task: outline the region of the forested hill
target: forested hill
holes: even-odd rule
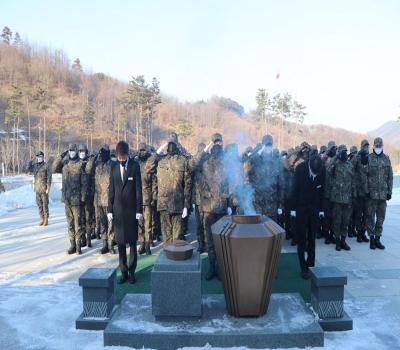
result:
[[[157,146],[164,142],[169,132],[175,130],[180,136],[180,142],[193,152],[199,142],[208,142],[211,134],[218,131],[224,135],[225,143],[237,142],[243,150],[244,146],[256,144],[267,131],[273,135],[276,147],[287,148],[306,140],[310,143],[320,145],[332,139],[339,143],[359,144],[364,135],[320,125],[308,126],[303,124],[307,109],[288,94],[270,97],[263,89],[253,92],[258,106],[257,110],[246,113],[239,103],[227,97],[212,96],[207,101],[185,102],[161,93],[162,83],[156,78],[147,80],[138,72],[132,72],[133,76],[123,82],[100,72],[94,73],[85,69],[85,63],[75,58],[72,62],[63,51],[29,44],[18,35],[3,29],[0,45],[0,163],[4,163],[7,169],[19,169],[29,158],[34,150],[45,149],[47,156],[56,154],[72,141],[88,143],[89,149],[97,148],[102,143],[114,144],[118,139],[126,139],[134,148],[141,141]]]

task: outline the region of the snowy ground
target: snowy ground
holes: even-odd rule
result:
[[[67,256],[65,252],[68,246],[66,235],[66,224],[63,204],[53,200],[50,210],[50,225],[46,227],[37,227],[38,217],[35,206],[22,209],[4,212],[0,219],[0,349],[98,349],[103,347],[102,332],[75,330],[75,320],[82,311],[82,299],[81,290],[77,282],[79,275],[89,267],[116,267],[118,257],[109,255],[103,256],[96,252],[101,242],[95,241],[93,249],[84,248],[82,256]],[[388,248],[384,251],[370,251],[367,244],[359,244],[353,239],[349,240],[352,250],[348,252],[336,252],[331,245],[327,246],[319,239],[317,246],[317,264],[322,265],[335,265],[348,273],[348,285],[346,289],[346,310],[354,320],[354,331],[339,333],[325,333],[325,349],[358,349],[400,349],[400,205],[390,205],[388,209],[385,225],[383,242]],[[33,195],[30,188],[24,188],[19,195],[26,199]],[[400,199],[396,195],[392,203],[400,203]],[[294,247],[286,246],[285,251],[291,251]]]

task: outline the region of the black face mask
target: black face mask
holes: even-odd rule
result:
[[[168,145],[167,152],[168,154],[173,155],[179,154],[178,153],[178,148],[176,144],[172,142],[171,141]]]
[[[149,154],[145,151],[140,151],[138,156],[140,160],[144,161],[145,160],[149,157]]]
[[[99,156],[101,161],[104,163],[106,163],[110,158],[110,152],[108,151],[101,150],[100,152],[100,156]]]
[[[348,157],[347,151],[342,151],[339,156],[339,159],[344,162],[347,161]]]
[[[336,154],[337,149],[336,147],[332,147],[327,153],[328,157],[334,157]]]

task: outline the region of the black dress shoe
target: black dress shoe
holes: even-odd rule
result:
[[[127,280],[128,282],[128,276],[126,275],[122,275],[119,280],[118,283],[119,284],[124,284]]]
[[[136,280],[135,275],[129,275],[129,283],[131,284],[135,284],[136,282]]]
[[[307,269],[303,270],[302,270],[300,274],[302,278],[306,280],[310,279],[310,277],[309,270]]]

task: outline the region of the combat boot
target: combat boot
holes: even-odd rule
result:
[[[346,236],[341,236],[341,248],[347,251],[351,250],[350,246],[346,243]]]
[[[76,253],[77,255],[81,255],[82,254],[80,242],[79,240],[76,245]]]
[[[367,242],[365,243],[369,242],[369,240],[367,236],[366,235],[365,231],[364,231],[361,236],[362,242]]]
[[[91,238],[92,240],[96,238],[95,229],[92,229],[91,232]]]
[[[71,245],[67,252],[70,255],[75,253],[76,251],[76,244],[74,240],[70,240],[70,243]]]
[[[375,237],[376,236],[372,235],[370,237],[370,249],[375,250],[376,248],[376,242]]]
[[[48,217],[46,216],[44,217],[43,226],[48,226]]]
[[[146,251],[145,246],[145,242],[141,242],[141,244],[138,251],[139,255],[141,255],[145,254]]]
[[[146,242],[145,245],[145,249],[146,255],[150,255],[152,254],[151,251],[150,246],[150,242]]]
[[[337,237],[335,242],[336,244],[336,251],[341,251],[341,241],[339,237]]]
[[[103,246],[100,251],[101,254],[106,254],[109,250],[107,242],[107,240],[103,240]]]
[[[383,250],[385,249],[385,247],[380,241],[380,236],[374,236],[376,237],[375,240],[375,244],[376,248]]]
[[[108,242],[108,249],[110,254],[115,254],[114,245],[113,247],[113,242],[114,241],[110,240]]]
[[[91,235],[89,232],[87,235],[87,247],[90,248],[92,247],[91,242]]]

